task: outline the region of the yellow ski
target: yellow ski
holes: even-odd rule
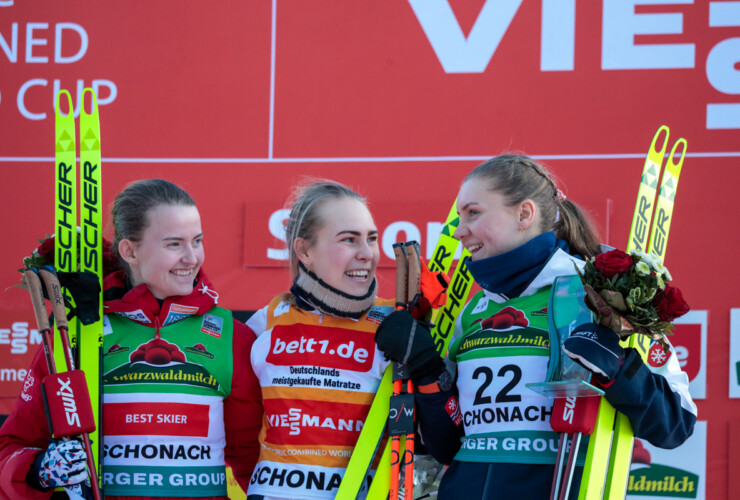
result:
[[[389,410],[389,399],[392,392],[392,384],[389,367],[378,390],[337,494],[336,498],[340,500],[355,499],[366,476],[383,434]],[[450,281],[446,306],[434,311],[431,320],[435,325],[432,332],[438,352],[444,358],[454,329],[455,320],[465,304],[472,287],[473,281],[466,264],[470,254],[465,249]],[[455,203],[453,203],[431,260],[428,264],[430,271],[450,272],[459,243],[454,237],[454,232],[459,222]],[[384,449],[367,497],[371,500],[383,500],[387,498],[389,491],[390,463],[390,440]]]
[[[661,247],[659,256],[663,261],[678,179],[687,144],[685,139],[679,139],[672,148],[667,166],[660,185],[660,194],[656,203],[656,196],[669,136],[669,128],[663,124],[656,132],[645,160],[626,251],[638,250],[646,252],[657,251],[656,243]],[[579,500],[605,499],[616,500],[625,498],[634,437],[628,419],[619,413],[602,397],[595,430],[590,437],[585,466],[579,494]],[[645,360],[652,340],[644,335],[633,335],[623,343],[623,347],[634,347]],[[683,146],[681,156],[677,164],[672,161],[679,146]]]
[[[55,114],[55,250],[54,259],[56,271],[69,272],[76,272],[78,259],[77,252],[77,195],[76,140],[74,110],[71,96],[67,90],[62,90],[57,94]],[[55,327],[54,336],[54,359],[57,367],[65,367],[66,363],[59,333]],[[78,326],[77,321],[71,321],[69,325],[69,335],[72,348],[76,347]],[[62,114],[60,102],[63,97],[67,102],[68,111],[66,115]],[[65,297],[72,303],[72,297],[65,291]]]
[[[82,95],[80,117],[80,228],[80,272],[90,271],[97,276],[100,287],[97,322],[79,327],[78,350],[80,369],[84,370],[96,425],[96,430],[90,434],[99,483],[102,484],[101,454],[102,446],[102,402],[100,388],[103,338],[102,289],[103,267],[102,240],[102,203],[100,125],[97,100],[93,90],[87,87]],[[89,93],[93,111],[89,114],[85,109],[85,96]]]
[[[667,239],[671,222],[677,185],[687,146],[687,141],[681,137],[674,145],[668,157],[667,165],[663,174],[653,216],[652,226],[648,238],[648,243],[644,247],[647,253],[654,253],[664,263]],[[613,443],[611,449],[611,463],[607,476],[605,497],[612,500],[625,498],[634,442],[634,435],[628,418],[618,412],[615,423]],[[629,347],[637,349],[644,361],[646,361],[651,342],[650,337],[643,335],[632,335],[627,339]],[[681,150],[679,162],[673,162],[679,146]],[[628,246],[628,251],[633,249]],[[654,196],[654,187],[652,192]]]

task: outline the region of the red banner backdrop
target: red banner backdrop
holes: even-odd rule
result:
[[[427,255],[464,175],[481,160],[505,151],[523,151],[549,165],[567,196],[589,210],[608,244],[625,247],[644,156],[658,126],[670,126],[669,148],[680,136],[689,140],[675,208],[667,264],[694,309],[708,311],[706,369],[693,357],[698,345],[685,345],[687,371],[706,370],[706,399],[698,400],[700,419],[707,421],[706,498],[725,498],[728,494],[728,430],[731,417],[740,414],[740,403],[727,397],[729,309],[738,305],[734,292],[740,269],[733,264],[740,237],[732,228],[739,205],[735,192],[740,176],[736,166],[740,151],[740,1],[605,0],[601,2],[494,0],[413,0],[382,3],[279,0],[188,2],[173,8],[169,2],[137,0],[122,2],[0,0],[0,157],[3,247],[0,287],[17,284],[22,259],[53,226],[53,97],[58,88],[68,88],[77,103],[83,86],[93,86],[99,95],[102,135],[104,201],[107,210],[116,192],[135,179],[160,176],[180,184],[195,197],[204,220],[206,268],[227,308],[254,311],[290,285],[279,227],[291,188],[311,176],[343,181],[367,196],[385,251],[379,276],[381,295],[393,295],[393,272],[390,245],[397,240],[419,238]],[[38,340],[26,291],[9,287],[0,302],[0,414],[9,411]],[[685,337],[697,341],[689,327]]]

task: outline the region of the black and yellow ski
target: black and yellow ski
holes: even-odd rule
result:
[[[55,114],[56,143],[55,196],[55,266],[58,272],[90,272],[97,276],[99,287],[102,291],[103,258],[102,249],[102,202],[100,132],[98,106],[94,90],[85,88],[80,103],[80,167],[78,173],[76,157],[76,136],[74,113],[71,96],[67,90],[62,90],[57,94]],[[102,479],[102,403],[101,388],[102,314],[102,292],[99,292],[97,322],[83,325],[77,315],[69,323],[69,336],[75,362],[85,374],[96,426],[96,430],[90,434],[97,477]],[[65,366],[62,342],[57,340],[59,334],[55,331],[54,356],[58,366]],[[68,111],[65,116],[59,107],[61,99],[66,99]],[[69,291],[64,289],[65,297],[69,304],[75,305],[74,299]],[[89,94],[92,110],[89,114],[85,108],[85,97]]]
[[[669,137],[669,128],[663,124],[656,132],[645,160],[626,252],[637,250],[654,254],[663,262],[665,257],[666,245],[672,217],[676,190],[688,142],[683,137],[676,141],[669,154],[666,168],[660,177]],[[590,439],[578,500],[607,499],[612,500],[625,499],[634,439],[634,435],[627,417],[619,413],[602,397],[595,429]],[[651,339],[645,335],[632,335],[622,343],[623,347],[635,347],[645,361],[649,350]]]

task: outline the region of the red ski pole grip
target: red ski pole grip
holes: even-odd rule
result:
[[[48,375],[43,381],[43,385],[46,407],[54,436],[58,438],[92,432],[96,429],[89,395],[84,374],[82,370],[75,370],[62,373]]]
[[[571,396],[564,398],[557,398],[554,403],[550,421],[552,429],[556,432],[569,433],[579,432],[585,435],[591,434],[594,429],[597,415],[601,398],[596,396],[580,397]]]

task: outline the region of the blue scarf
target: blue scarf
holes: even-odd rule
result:
[[[569,245],[563,240],[556,239],[554,232],[546,232],[534,238],[520,246],[502,254],[475,261],[468,261],[467,266],[477,284],[489,292],[505,295],[510,298],[519,296],[542,270],[553,253],[559,248],[569,254]]]

